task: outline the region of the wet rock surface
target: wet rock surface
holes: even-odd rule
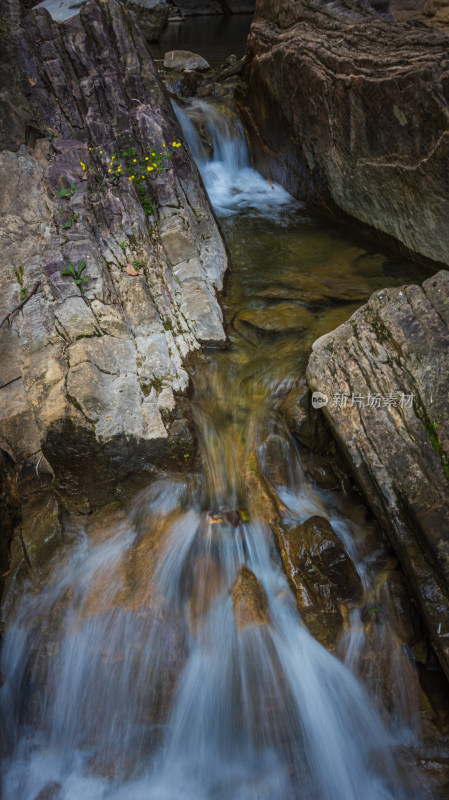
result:
[[[248,568],[242,567],[238,574],[232,590],[232,600],[235,619],[237,630],[241,631],[250,625],[262,625],[268,623],[268,618],[267,600],[263,589],[256,577]]]
[[[449,143],[449,39],[444,33],[420,23],[397,22],[365,5],[350,2],[324,3],[309,0],[296,3],[259,1],[248,40],[245,92],[239,98],[245,117],[257,166],[273,181],[277,180],[291,193],[337,216],[340,210],[388,235],[414,252],[441,263],[448,264],[449,221],[447,163]]]
[[[3,7],[2,58],[6,65],[0,129],[1,207],[1,318],[18,305],[22,295],[39,283],[36,293],[0,330],[1,365],[0,382],[0,446],[15,467],[22,504],[33,504],[33,519],[42,520],[42,536],[23,530],[23,544],[32,563],[43,541],[52,542],[58,527],[58,497],[68,508],[85,512],[112,499],[120,481],[140,471],[150,475],[159,465],[184,463],[194,454],[194,443],[184,414],[183,401],[189,382],[185,358],[205,343],[224,344],[222,313],[216,297],[227,263],[225,247],[191,156],[180,143],[180,130],[143,39],[126,9],[119,5],[92,3],[59,27],[42,8],[24,14],[13,0]],[[154,147],[156,152],[172,151],[172,158],[153,180],[147,180],[144,204],[128,175],[111,180],[110,154],[135,146],[137,156]],[[62,273],[68,264],[84,263],[84,284]]]
[[[275,525],[274,530],[276,534],[283,564],[296,595],[300,612],[313,635],[326,646],[334,647],[342,630],[343,619],[340,606],[345,602],[354,605],[359,603],[363,594],[362,584],[352,563],[328,520],[318,516],[312,516],[303,523],[296,524],[292,527]]]
[[[368,303],[353,315],[348,322],[316,342],[307,368],[307,378],[312,391],[322,391],[328,398],[323,413],[351,467],[355,479],[389,538],[399,558],[443,668],[449,673],[448,625],[449,555],[448,427],[449,413],[447,390],[449,342],[448,272],[442,271],[422,285],[384,290],[373,294]]]

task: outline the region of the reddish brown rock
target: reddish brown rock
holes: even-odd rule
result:
[[[247,567],[242,567],[239,572],[235,581],[232,591],[232,597],[233,607],[237,630],[240,631],[251,625],[265,625],[269,620],[266,595],[256,576]]]

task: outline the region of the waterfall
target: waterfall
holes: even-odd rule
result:
[[[182,106],[174,103],[174,108],[183,129],[183,133],[197,164],[212,204],[219,215],[224,217],[237,213],[247,213],[263,215],[279,214],[283,209],[297,205],[291,196],[280,186],[251,168],[248,148],[242,124],[230,105],[199,99],[195,99]]]

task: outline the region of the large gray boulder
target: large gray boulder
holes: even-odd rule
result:
[[[346,323],[316,342],[307,368],[307,379],[312,390],[325,395],[323,412],[348,461],[355,479],[396,550],[425,621],[434,647],[449,678],[449,283],[449,272],[442,271],[419,287],[415,285],[378,291]]]

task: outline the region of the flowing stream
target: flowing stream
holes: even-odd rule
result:
[[[67,520],[65,552],[57,555],[41,587],[25,586],[12,611],[7,597],[4,614],[10,617],[2,650],[3,800],[333,800],[399,800],[432,796],[411,769],[398,766],[397,750],[412,752],[418,736],[418,687],[412,654],[404,649],[378,609],[379,576],[391,559],[367,521],[355,517],[349,500],[336,487],[319,488],[307,472],[302,455],[278,411],[279,399],[303,370],[311,340],[348,317],[371,290],[418,274],[311,218],[282,190],[251,169],[243,130],[232,112],[198,99],[177,113],[233,252],[234,270],[225,303],[232,346],[222,353],[211,352],[196,373],[193,412],[201,449],[201,473],[162,476],[125,508],[111,507],[89,519],[74,515]],[[361,582],[364,600],[349,606],[344,631],[333,653],[320,644],[304,624],[276,547],[271,518],[279,514],[285,535],[314,514],[330,521]],[[371,639],[362,620],[367,608],[379,617]],[[382,695],[388,688],[388,710]]]

